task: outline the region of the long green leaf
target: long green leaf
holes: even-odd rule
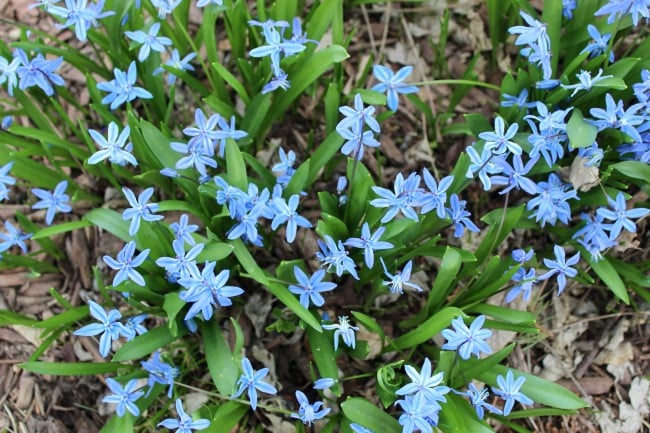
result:
[[[162,326],[157,328],[150,330],[143,334],[137,336],[133,339],[125,343],[114,355],[112,359],[113,362],[121,362],[139,359],[148,356],[160,348],[174,341],[177,337],[172,335],[168,327]]]
[[[449,326],[452,320],[456,317],[463,314],[461,309],[453,307],[446,307],[425,321],[415,329],[395,339],[385,350],[402,350],[416,346],[425,342]]]
[[[343,412],[347,418],[351,421],[371,430],[375,433],[397,433],[403,430],[400,425],[395,419],[385,412],[365,399],[359,398],[347,398],[341,405]]]
[[[239,369],[234,357],[224,337],[217,321],[214,319],[202,325],[202,333],[204,337],[204,346],[206,360],[209,372],[215,385],[221,394],[230,395],[235,391],[235,385],[239,375]]]
[[[94,375],[110,373],[114,373],[121,369],[130,368],[122,364],[105,362],[101,363],[83,362],[74,362],[70,363],[60,362],[37,362],[25,362],[18,365],[22,368],[33,373],[63,376],[75,376]]]

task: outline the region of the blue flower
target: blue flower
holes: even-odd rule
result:
[[[587,30],[593,41],[588,44],[581,52],[588,52],[590,58],[592,58],[608,52],[609,52],[608,60],[610,63],[615,61],[614,52],[610,50],[609,44],[611,37],[611,33],[603,34],[599,32],[597,27],[591,24],[587,24]]]
[[[148,361],[141,361],[142,368],[149,373],[147,384],[149,388],[147,395],[151,392],[156,383],[168,386],[168,398],[171,398],[175,379],[180,373],[177,368],[164,362],[160,358],[160,354],[157,350]]]
[[[165,63],[165,65],[178,71],[195,71],[194,67],[190,63],[196,56],[197,54],[193,52],[188,54],[181,59],[178,49],[174,48],[171,53],[170,57]],[[176,82],[177,77],[176,73],[172,71],[168,73],[167,80],[167,84],[171,86]],[[161,66],[155,70],[153,74],[157,75],[163,72],[164,70]]]
[[[547,29],[547,25],[535,19],[523,11],[520,11],[520,15],[529,26],[514,26],[509,29],[509,34],[518,35],[514,45],[527,45],[536,44],[548,50],[550,47],[550,41],[546,29]]]
[[[521,267],[511,278],[511,281],[515,283],[505,296],[505,303],[510,303],[521,293],[523,293],[523,300],[528,301],[532,292],[533,285],[537,282],[536,272],[534,268],[532,268],[527,271]]]
[[[170,224],[170,228],[174,234],[175,238],[184,242],[190,245],[195,245],[195,241],[191,235],[199,229],[198,225],[192,224],[188,224],[189,219],[187,214],[182,214],[178,222]]]
[[[99,321],[99,323],[94,323],[84,326],[72,334],[79,336],[92,336],[101,334],[100,338],[99,349],[101,356],[106,357],[110,350],[112,341],[118,339],[122,335],[127,337],[132,336],[133,331],[125,327],[120,321],[122,317],[119,311],[115,309],[111,310],[107,313],[99,304],[89,300],[88,304],[90,308],[90,313],[92,317]]]
[[[212,114],[208,119],[200,108],[195,109],[195,121],[196,127],[188,127],[183,129],[183,133],[187,136],[191,138],[187,144],[191,146],[198,143],[203,149],[203,154],[210,157],[214,155],[214,144],[218,137],[216,129],[220,116],[217,114]]]
[[[315,421],[323,418],[330,412],[330,408],[322,408],[324,403],[320,401],[311,404],[305,394],[298,389],[295,394],[297,400],[300,406],[297,413],[291,413],[292,418],[300,419],[305,424],[309,426]]]
[[[577,270],[571,267],[579,262],[580,256],[580,252],[578,252],[573,256],[566,260],[565,250],[560,246],[556,245],[554,247],[555,260],[544,258],[544,264],[550,270],[538,277],[540,281],[548,279],[557,274],[558,290],[557,294],[559,295],[564,291],[566,284],[566,277],[572,278],[577,275]]]
[[[53,192],[51,192],[38,188],[34,188],[30,191],[41,200],[32,206],[32,209],[47,209],[45,223],[50,226],[53,221],[54,217],[57,212],[67,213],[72,211],[72,207],[68,203],[69,197],[65,192],[68,183],[65,180],[58,183]]]
[[[402,433],[413,433],[416,429],[423,433],[432,433],[432,425],[437,425],[438,421],[438,413],[441,407],[437,404],[432,404],[427,401],[422,394],[418,394],[406,396],[403,400],[398,400],[395,404],[400,406],[403,411],[398,421],[402,426]]]
[[[379,92],[386,92],[387,96],[387,105],[390,110],[396,111],[399,103],[398,94],[406,94],[417,93],[419,90],[417,86],[407,84],[403,82],[412,72],[412,66],[404,66],[396,73],[386,66],[378,65],[373,65],[373,75],[380,83],[373,86],[371,90]]]
[[[121,132],[119,132],[118,126],[115,122],[111,122],[108,126],[108,134],[106,138],[99,132],[95,130],[89,130],[88,132],[95,142],[101,149],[93,154],[88,160],[88,164],[96,164],[106,159],[113,163],[123,166],[129,163],[134,166],[139,165],[136,159],[132,154],[132,143],[128,141],[130,133],[130,128],[127,124]]]
[[[337,133],[346,140],[341,149],[341,153],[344,155],[350,155],[355,159],[360,161],[363,157],[365,146],[375,148],[380,146],[380,144],[374,137],[374,133],[371,131],[363,131],[358,123],[352,123],[349,128],[343,129],[338,129]]]
[[[384,224],[392,220],[400,211],[404,216],[418,222],[418,213],[412,208],[418,204],[416,199],[420,198],[420,176],[415,173],[411,173],[408,178],[404,180],[402,173],[398,173],[394,181],[393,191],[381,187],[373,186],[372,189],[380,198],[374,199],[369,203],[374,207],[379,208],[388,208],[388,210],[381,220]]]
[[[86,41],[88,29],[92,26],[97,25],[97,20],[115,14],[113,11],[102,12],[104,1],[100,1],[89,6],[87,0],[65,0],[65,7],[55,6],[48,7],[47,11],[51,14],[66,20],[62,25],[57,24],[57,28],[67,28],[74,25],[75,36],[81,41]]]
[[[650,209],[642,208],[634,208],[627,211],[627,205],[623,193],[619,191],[615,200],[611,199],[609,196],[607,197],[609,205],[612,209],[612,210],[602,207],[597,210],[597,214],[603,218],[614,222],[611,227],[610,236],[612,240],[616,239],[624,227],[628,232],[635,233],[636,231],[636,225],[632,219],[642,218],[650,213]]]
[[[207,262],[200,274],[195,273],[186,278],[180,278],[177,282],[188,290],[180,292],[180,298],[186,302],[193,303],[186,315],[184,320],[188,320],[194,317],[200,312],[205,320],[210,320],[213,314],[213,309],[232,305],[231,297],[238,296],[245,292],[239,287],[225,285],[229,278],[230,274],[230,270],[223,270],[218,274],[213,273],[217,262]]]
[[[337,380],[332,378],[326,377],[325,378],[321,378],[315,381],[313,387],[314,389],[319,390],[323,390],[328,389],[334,386],[337,382]]]
[[[110,109],[113,110],[126,102],[131,102],[137,98],[148,99],[152,99],[153,95],[143,88],[135,86],[137,77],[136,61],[132,61],[126,73],[116,68],[114,70],[114,79],[110,81],[96,84],[98,89],[110,93],[101,100],[102,104],[110,104]]]
[[[542,228],[547,223],[555,225],[558,219],[566,225],[569,221],[572,215],[568,200],[571,199],[578,199],[577,193],[575,189],[567,190],[569,186],[563,183],[555,173],[550,173],[548,182],[539,182],[537,185],[537,195],[527,203],[527,210],[535,210],[530,217],[535,217],[536,221],[541,221]]]
[[[163,216],[154,214],[158,209],[158,204],[150,203],[152,204],[147,203],[153,194],[154,188],[152,187],[148,188],[141,192],[136,200],[134,193],[128,187],[123,187],[122,190],[131,207],[124,210],[122,216],[125,221],[131,220],[129,231],[129,236],[133,236],[138,232],[140,225],[140,220],[152,222],[162,220]]]
[[[188,155],[179,159],[174,168],[178,170],[194,167],[200,175],[207,176],[207,166],[214,168],[217,168],[217,163],[205,149],[201,143],[191,141],[187,144],[179,142],[171,142],[170,145],[174,151]]]
[[[295,294],[300,295],[300,303],[304,308],[309,308],[310,301],[317,307],[324,305],[324,298],[320,293],[334,290],[337,286],[335,283],[322,281],[325,276],[325,270],[317,270],[310,278],[297,266],[294,266],[294,275],[299,285],[290,285],[288,288],[290,292]]]
[[[457,394],[465,396],[469,398],[470,402],[474,408],[479,419],[484,419],[484,410],[486,409],[493,413],[501,415],[502,411],[494,406],[486,402],[489,395],[487,388],[483,388],[479,390],[473,383],[469,383],[468,390],[464,392],[460,392],[456,391]]]
[[[423,169],[422,173],[424,182],[428,189],[428,191],[422,192],[420,201],[421,207],[420,211],[423,215],[435,209],[439,218],[445,218],[446,214],[445,210],[445,206],[447,199],[447,192],[454,180],[454,176],[452,175],[442,178],[438,184],[435,179],[427,169]]]
[[[393,244],[388,242],[379,240],[385,231],[385,227],[380,227],[373,233],[371,233],[368,223],[366,221],[362,227],[360,238],[350,238],[344,242],[344,245],[351,247],[359,248],[364,250],[364,258],[366,266],[370,269],[374,267],[374,250],[383,250],[393,248]]]
[[[359,279],[356,268],[355,262],[348,256],[348,253],[345,249],[343,243],[339,240],[337,244],[332,237],[328,235],[323,236],[326,241],[318,240],[318,244],[320,248],[320,252],[316,254],[316,258],[320,261],[322,266],[327,266],[328,271],[334,265],[337,276],[341,276],[344,270],[348,271],[355,279]]]
[[[631,106],[626,110],[623,105],[623,101],[614,102],[614,100],[609,93],[606,96],[606,109],[596,108],[590,108],[590,114],[598,120],[590,122],[598,127],[599,131],[608,128],[615,128],[628,135],[637,142],[641,142],[643,140],[638,129],[634,127],[645,123],[645,116],[640,111],[643,105],[641,104],[635,104]]]
[[[495,128],[495,132],[484,132],[479,134],[479,138],[485,140],[485,148],[497,155],[502,154],[508,151],[516,155],[521,155],[522,151],[521,147],[516,143],[510,140],[516,135],[518,128],[518,123],[513,123],[505,132],[505,123],[502,117],[497,116],[494,123]]]
[[[338,123],[336,129],[339,135],[341,130],[351,128],[354,124],[358,124],[358,130],[363,130],[366,124],[373,132],[380,133],[380,128],[379,124],[373,116],[375,112],[375,107],[372,106],[364,107],[363,101],[361,95],[357,93],[354,99],[354,108],[345,106],[339,107],[339,112],[346,117]]]
[[[486,340],[491,337],[492,331],[483,328],[486,318],[483,314],[474,320],[468,328],[464,323],[462,316],[452,320],[452,325],[455,330],[446,329],[442,331],[442,336],[448,340],[442,347],[443,350],[452,350],[457,351],[461,358],[466,360],[470,358],[472,354],[480,357],[481,352],[488,354],[493,353]]]
[[[573,12],[577,7],[577,0],[562,0],[562,11],[563,15],[566,19],[571,20],[573,16]]]
[[[105,382],[113,394],[105,397],[101,400],[105,403],[109,403],[116,404],[116,412],[119,418],[120,417],[124,416],[126,409],[135,416],[139,416],[140,411],[135,403],[140,397],[144,395],[144,392],[137,389],[138,385],[138,379],[133,379],[123,386],[118,382],[108,377]]]
[[[597,212],[593,218],[587,214],[581,214],[581,219],[586,222],[585,226],[574,233],[573,238],[578,240],[578,242],[584,246],[591,255],[592,259],[595,261],[602,259],[602,252],[618,244],[610,237],[611,224],[604,224],[604,217]]]
[[[608,15],[607,23],[610,24],[614,23],[618,19],[622,19],[624,15],[632,15],[632,21],[635,27],[638,23],[640,15],[648,20],[650,17],[650,9],[647,0],[610,0],[593,14],[596,16]]]
[[[389,278],[389,281],[383,281],[383,285],[388,286],[391,293],[402,294],[405,286],[410,287],[420,292],[424,290],[420,286],[414,283],[410,282],[410,280],[412,269],[412,262],[410,259],[401,271],[397,271],[395,275],[389,273],[382,258],[380,258],[385,275]]]
[[[158,12],[157,17],[162,20],[166,18],[166,16],[170,14],[181,4],[182,0],[151,0],[152,6],[156,8]],[[136,0],[136,8],[140,8],[139,3],[140,5],[140,0]]]
[[[125,35],[130,39],[137,43],[142,44],[139,51],[138,58],[139,62],[144,62],[149,57],[151,50],[159,52],[165,52],[165,46],[173,45],[171,39],[162,36],[158,36],[160,29],[160,23],[158,21],[152,25],[147,33],[141,30],[135,31],[126,31]]]
[[[0,55],[0,86],[6,82],[7,82],[7,90],[10,96],[13,96],[13,89],[18,85],[18,81],[17,68],[21,65],[21,61],[17,54],[23,50],[17,49],[14,54],[14,58],[9,61]]]
[[[273,76],[271,80],[265,85],[263,87],[261,91],[262,94],[266,94],[274,91],[281,87],[285,91],[290,88],[290,81],[288,80],[288,76],[284,71],[280,70],[277,75]]]
[[[306,47],[302,43],[298,43],[290,41],[283,41],[281,34],[272,26],[265,25],[263,28],[263,34],[266,44],[256,48],[250,51],[249,56],[258,58],[270,56],[271,61],[271,65],[274,75],[277,76],[282,73],[280,66],[281,55],[290,56],[304,51]]]
[[[273,198],[273,206],[276,214],[271,223],[271,227],[274,231],[281,225],[286,223],[286,239],[288,243],[292,243],[295,239],[298,226],[306,228],[311,228],[312,224],[305,218],[298,214],[296,210],[299,203],[299,195],[292,195],[287,202],[282,198]]]
[[[272,167],[272,171],[278,173],[279,175],[277,182],[285,187],[287,185],[295,171],[294,166],[296,157],[295,153],[291,149],[289,152],[285,152],[281,146],[278,151],[280,162],[276,164]]]
[[[13,177],[9,175],[14,163],[12,160],[3,166],[0,166],[0,202],[8,198],[9,189],[6,187],[9,185],[15,185],[16,181]]]
[[[193,420],[191,416],[186,413],[183,408],[181,399],[176,399],[176,403],[175,403],[178,419],[167,418],[157,425],[167,428],[176,430],[176,433],[192,433],[192,430],[204,430],[210,425],[210,421],[207,419],[203,419]]]
[[[364,427],[360,425],[355,423],[351,423],[350,426],[354,433],[374,433],[373,431]]]
[[[525,88],[516,96],[505,93],[502,94],[503,100],[501,103],[501,107],[514,107],[525,108],[527,109],[535,106],[536,102],[528,102],[529,90]]]
[[[492,176],[490,180],[493,185],[504,185],[507,187],[500,191],[500,194],[504,194],[514,189],[523,190],[530,194],[537,194],[537,187],[535,182],[525,176],[533,167],[538,162],[539,156],[532,158],[524,165],[520,155],[513,155],[513,167],[504,159],[497,160],[497,164],[502,168],[501,174]]]
[[[20,80],[19,87],[22,90],[35,86],[40,87],[48,96],[52,96],[54,92],[52,85],[62,86],[65,85],[65,81],[58,75],[54,72],[63,64],[63,57],[50,60],[45,59],[40,53],[30,61],[22,50],[16,50],[15,54],[20,59],[22,66],[18,67],[16,71]]]
[[[239,387],[237,391],[233,394],[231,398],[236,398],[243,394],[246,389],[252,409],[256,411],[257,403],[257,390],[261,391],[268,394],[276,394],[277,392],[276,388],[267,382],[261,380],[268,374],[269,370],[268,368],[263,368],[257,371],[253,370],[251,363],[247,357],[244,357],[241,364],[243,373],[237,381]]]
[[[142,323],[147,319],[148,315],[146,314],[140,314],[140,315],[129,317],[124,325],[128,329],[132,331],[133,337],[131,338],[128,336],[126,337],[128,341],[132,340],[137,335],[142,335],[149,331]]]
[[[103,258],[104,262],[111,268],[118,271],[114,277],[112,284],[114,287],[127,280],[131,280],[136,284],[143,287],[145,286],[145,281],[141,274],[135,269],[143,263],[149,255],[150,249],[143,250],[139,255],[134,258],[134,256],[136,245],[134,241],[129,241],[118,254],[116,260],[106,254]]]
[[[17,246],[21,249],[23,253],[27,253],[27,247],[24,241],[30,238],[32,235],[31,233],[27,234],[22,232],[19,228],[15,228],[7,219],[4,223],[4,226],[7,233],[0,233],[0,252],[3,252],[9,249],[13,246]]]
[[[339,337],[341,337],[345,345],[353,349],[354,349],[356,345],[355,332],[359,330],[359,328],[351,325],[350,324],[347,316],[339,316],[339,323],[337,324],[322,325],[322,328],[328,330],[335,330],[334,335],[334,351],[338,350]]]
[[[205,7],[212,4],[213,5],[223,6],[223,0],[198,0],[197,4],[196,6],[200,8],[203,7]]]
[[[517,401],[523,405],[531,405],[535,402],[520,391],[525,381],[525,377],[521,376],[515,380],[512,370],[508,370],[505,378],[500,374],[497,379],[498,388],[492,388],[493,392],[505,400],[505,405],[503,411],[503,416],[508,416],[513,408],[515,401]]]
[[[450,203],[451,207],[447,209],[448,217],[452,220],[455,229],[454,236],[459,237],[463,235],[465,228],[473,232],[480,232],[480,229],[467,217],[471,216],[470,212],[465,210],[466,200],[459,200],[457,193],[452,195],[450,198]]]
[[[223,158],[225,153],[226,142],[229,138],[236,141],[248,136],[248,133],[245,131],[236,129],[235,120],[234,114],[230,119],[230,124],[224,118],[218,117],[218,125],[220,130],[216,131],[215,135],[217,140],[219,140],[219,156]]]
[[[440,372],[436,374],[432,375],[432,366],[429,358],[425,358],[420,373],[413,367],[407,364],[404,368],[411,382],[400,388],[395,393],[400,396],[413,396],[411,397],[422,396],[426,404],[440,407],[439,402],[446,402],[445,396],[450,390],[450,388],[441,384],[444,378],[444,372]]]
[[[575,84],[571,85],[562,85],[560,86],[566,89],[573,89],[571,97],[575,96],[575,94],[581,90],[588,91],[595,85],[599,82],[607,79],[613,77],[612,75],[602,76],[602,69],[600,69],[597,75],[592,78],[590,72],[583,70],[578,74],[576,74],[576,78],[578,78],[579,82]]]

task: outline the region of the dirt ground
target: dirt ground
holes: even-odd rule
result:
[[[650,432],[650,339],[650,307],[639,299],[630,307],[615,302],[612,295],[599,286],[587,287],[572,285],[560,298],[547,293],[520,307],[540,312],[540,335],[519,345],[509,360],[510,365],[560,383],[572,389],[590,404],[589,408],[570,416],[538,419],[524,424],[534,432],[621,433]],[[357,29],[349,51],[352,57],[344,66],[353,86],[353,79],[371,58],[384,58],[393,65],[415,65],[415,81],[463,76],[471,59],[480,54],[473,69],[476,79],[497,84],[509,65],[509,56],[499,52],[497,65],[491,65],[486,9],[482,0],[456,0],[450,10],[449,35],[442,63],[436,51],[446,2],[432,0],[406,8],[403,3],[358,8],[345,16],[348,30]],[[34,375],[24,371],[17,365],[27,360],[43,339],[37,330],[22,326],[0,327],[0,432],[25,433],[97,433],[102,426],[109,409],[101,401],[106,388],[102,380],[95,377],[72,378]],[[35,276],[23,269],[0,273],[0,308],[39,318],[51,317],[60,308],[49,292],[55,290],[74,305],[80,305],[84,294],[92,287],[91,268],[101,264],[101,256],[119,250],[120,246],[111,236],[93,229],[84,229],[54,239],[68,257],[56,265],[62,272]],[[432,163],[443,173],[453,167],[457,156],[468,143],[464,138],[442,139],[440,124],[433,136],[425,137],[420,123],[424,117],[411,105],[405,104],[397,117],[386,124],[381,142],[389,165],[379,172],[376,161],[369,159],[370,170],[391,178],[394,172]],[[15,41],[20,33],[12,21],[33,25],[51,34],[58,33],[65,39],[71,38],[70,32],[56,29],[51,19],[37,9],[26,9],[31,0],[0,0],[0,36],[6,41]],[[73,339],[64,333],[40,360],[76,361],[103,360],[88,339]],[[475,112],[491,113],[499,96],[492,90],[474,89],[457,106],[454,115]],[[422,88],[421,96],[436,114],[445,113],[453,89],[446,86]],[[621,258],[634,262],[648,259],[649,233],[643,226],[633,248],[621,253]],[[0,208],[0,219],[12,218],[18,210],[36,221],[43,221],[43,213],[32,213],[28,206],[4,203]],[[83,93],[83,77],[74,70],[62,73],[71,88]],[[496,336],[498,349],[513,340],[513,335],[500,331]],[[249,319],[250,342],[255,340],[255,320]],[[508,242],[520,244],[525,233],[516,233]],[[270,341],[265,349],[273,353],[276,342]],[[398,143],[389,137],[405,137]],[[509,428],[502,426],[499,431],[508,432]]]

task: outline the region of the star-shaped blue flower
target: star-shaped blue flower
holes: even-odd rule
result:
[[[418,92],[418,87],[403,82],[411,73],[414,67],[410,66],[404,66],[396,73],[386,66],[378,65],[374,65],[373,70],[373,75],[380,83],[374,85],[371,90],[382,92],[386,92],[387,96],[387,106],[392,111],[396,111],[399,103],[398,94],[409,94]]]
[[[129,241],[118,254],[116,259],[106,255],[103,258],[104,262],[111,268],[118,271],[114,277],[112,284],[114,287],[127,280],[131,280],[136,284],[143,287],[145,286],[145,281],[141,274],[135,269],[143,263],[149,255],[150,249],[145,249],[138,255],[134,257],[136,245],[134,241]]]
[[[325,276],[325,271],[321,269],[317,271],[309,278],[298,266],[294,266],[294,274],[299,285],[290,285],[288,288],[290,292],[295,294],[300,295],[300,303],[304,308],[309,308],[310,301],[316,306],[321,307],[324,303],[324,298],[320,293],[333,290],[338,286],[335,283],[322,281]]]
[[[154,191],[153,187],[148,188],[141,192],[137,199],[131,189],[123,186],[122,190],[131,207],[124,210],[122,216],[125,221],[131,220],[129,231],[129,236],[135,236],[140,228],[140,221],[142,220],[151,222],[163,219],[163,216],[154,214],[158,209],[158,204],[151,203],[147,203],[150,199]]]
[[[277,392],[276,388],[269,383],[261,380],[269,373],[269,368],[263,368],[257,371],[254,370],[248,358],[244,357],[242,360],[242,369],[243,373],[240,377],[237,382],[239,386],[238,390],[232,395],[232,398],[236,398],[243,394],[244,391],[247,391],[252,410],[256,410],[257,404],[257,390],[261,391],[268,394],[276,394]]]
[[[127,410],[135,416],[139,416],[140,412],[139,408],[135,403],[140,397],[144,395],[144,392],[137,389],[138,385],[138,379],[133,379],[123,386],[118,382],[108,377],[105,382],[113,394],[105,397],[101,400],[105,403],[109,403],[116,404],[116,412],[118,417],[122,417]]]
[[[178,419],[167,418],[157,425],[167,428],[176,430],[176,433],[192,433],[192,430],[203,430],[210,426],[210,421],[207,419],[203,419],[193,420],[191,416],[186,413],[183,408],[181,399],[176,399],[175,407],[178,415]]]
[[[458,317],[451,322],[454,330],[446,329],[442,331],[442,336],[448,340],[442,347],[443,350],[452,350],[457,351],[461,358],[467,360],[473,353],[479,358],[481,352],[489,354],[492,351],[486,340],[491,337],[492,333],[490,330],[482,329],[486,319],[482,314],[474,320],[468,328],[464,323],[462,317]]]
[[[52,192],[38,188],[34,188],[30,191],[41,200],[32,206],[33,209],[47,209],[45,221],[47,225],[51,225],[53,221],[54,217],[57,212],[67,213],[72,211],[72,207],[68,204],[69,200],[69,196],[65,192],[68,184],[65,180],[58,183],[53,192]]]

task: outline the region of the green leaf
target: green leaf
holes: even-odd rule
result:
[[[463,314],[462,310],[454,307],[446,307],[435,314],[420,325],[415,329],[395,339],[387,346],[386,350],[402,350],[414,347],[425,342],[449,326],[452,320],[456,317]]]
[[[526,311],[516,310],[509,308],[496,305],[482,303],[472,307],[466,310],[467,313],[483,314],[505,322],[512,323],[534,325],[536,322],[535,315]]]
[[[217,261],[222,260],[230,255],[235,248],[230,244],[222,242],[208,242],[199,255],[197,256],[196,261],[200,263],[207,261]]]
[[[341,388],[338,381],[339,373],[332,341],[329,334],[317,331],[310,326],[307,330],[308,339],[311,351],[318,369],[319,377],[328,377],[337,380],[336,384],[330,389],[337,397],[341,397]]]
[[[599,87],[607,89],[623,90],[628,88],[623,79],[616,77],[608,77],[610,78],[605,78],[593,84],[594,87]]]
[[[614,164],[610,166],[612,168],[627,176],[632,178],[641,180],[647,183],[650,183],[650,165],[639,161],[623,161]]]
[[[76,221],[72,221],[51,226],[43,228],[34,234],[31,239],[48,238],[52,236],[76,230],[82,228],[91,226],[93,224],[89,221],[85,220],[80,220]]]
[[[334,130],[317,148],[313,153],[310,159],[309,173],[305,187],[310,188],[317,178],[321,170],[329,163],[339,150],[345,140]]]
[[[303,307],[295,296],[284,285],[274,282],[269,282],[266,287],[268,291],[272,294],[294,313],[312,328],[318,332],[322,332],[322,329],[318,320],[308,310]]]
[[[582,248],[580,248],[583,257],[589,264],[598,276],[617,297],[625,303],[629,305],[630,301],[626,286],[621,277],[613,266],[609,261],[607,257],[604,257],[599,260],[594,260],[588,252]]]
[[[163,326],[147,331],[146,333],[137,336],[133,339],[127,342],[117,350],[112,359],[113,362],[121,362],[139,359],[148,356],[160,348],[174,341],[177,337],[172,335],[167,326]]]
[[[226,167],[229,183],[233,186],[237,187],[244,191],[248,190],[248,182],[245,162],[244,161],[243,156],[236,142],[232,139],[228,137],[226,145]]]
[[[234,357],[224,337],[217,321],[214,318],[208,322],[203,322],[201,327],[205,342],[204,346],[206,360],[210,374],[216,387],[221,394],[228,395],[232,395],[235,390],[235,385],[239,375],[239,369]]]
[[[574,108],[572,115],[567,124],[567,133],[572,148],[582,148],[590,146],[595,142],[598,131],[597,127],[585,121],[580,109]]]
[[[28,371],[39,374],[45,374],[61,376],[73,376],[96,375],[110,373],[114,373],[121,369],[129,368],[128,366],[121,364],[109,362],[94,363],[90,362],[74,362],[70,363],[60,362],[44,362],[36,361],[34,362],[27,362],[19,364],[20,367]]]
[[[463,262],[459,253],[454,248],[447,246],[444,253],[438,272],[431,291],[427,300],[426,308],[424,312],[428,315],[432,313],[447,297],[454,287],[453,284],[457,277],[461,266]]]
[[[365,399],[361,398],[347,398],[341,405],[344,415],[351,421],[369,429],[375,433],[395,433],[403,431],[398,421],[382,410]]]
[[[225,81],[232,86],[235,91],[242,99],[245,105],[250,105],[250,97],[242,84],[238,79],[223,66],[219,62],[213,62],[212,66],[216,71],[223,79]]]
[[[23,315],[9,310],[0,310],[0,327],[14,325],[37,326],[38,320]]]
[[[512,352],[515,347],[515,343],[511,343],[497,352],[481,359],[472,357],[468,360],[460,360],[460,368],[456,370],[454,375],[449,385],[458,389],[487,370],[489,370],[502,361]]]
[[[450,392],[445,395],[446,403],[442,404],[442,408],[439,414],[439,420],[438,427],[445,433],[464,433],[468,432],[477,433],[494,433],[493,429],[483,422],[478,420],[474,411],[468,402],[462,397]]]
[[[533,375],[501,365],[496,365],[490,370],[484,372],[478,376],[479,380],[493,386],[497,386],[496,379],[499,374],[505,377],[508,370],[512,370],[514,375],[515,379],[522,376],[526,379],[521,389],[522,392],[537,403],[555,408],[570,410],[576,410],[588,406],[588,404],[567,389],[561,386]]]
[[[299,194],[305,187],[307,181],[310,168],[310,160],[308,159],[301,164],[292,176],[283,193],[284,197],[288,198],[295,194]]]
[[[234,430],[233,429],[250,409],[249,406],[233,401],[228,401],[219,406],[212,417],[212,421],[209,427],[201,431],[204,433],[228,433]]]

